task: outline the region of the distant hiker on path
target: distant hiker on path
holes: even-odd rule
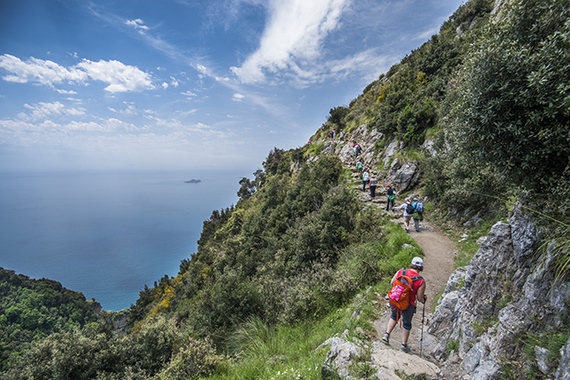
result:
[[[416,232],[420,232],[419,226],[421,221],[423,220],[423,215],[424,207],[422,203],[416,200],[415,201],[412,205],[414,210],[412,216],[412,217],[414,221],[414,225]]]
[[[360,174],[362,174],[363,169],[363,165],[361,161],[359,159],[356,164],[356,167]]]
[[[393,208],[394,206],[395,198],[395,194],[390,184],[388,184],[387,187],[387,203],[385,211],[393,210],[391,211],[394,212]]]
[[[377,184],[377,180],[373,174],[370,179],[370,196],[373,200],[375,197],[375,193]]]
[[[340,141],[343,142],[344,142],[344,131],[342,130],[340,130],[339,135]]]
[[[367,168],[366,170],[364,170],[362,178],[363,186],[363,190],[361,191],[365,192],[366,191],[366,187],[368,184],[370,180],[370,176],[369,171]]]
[[[409,198],[405,198],[405,203],[398,207],[393,208],[393,210],[399,210],[404,209],[403,220],[404,227],[406,232],[409,232],[409,224],[413,214],[414,210]]]
[[[353,144],[355,155],[355,159],[357,159],[357,158],[361,152],[361,146],[355,141],[357,140],[353,140]]]
[[[384,343],[389,345],[390,334],[393,330],[401,316],[403,329],[402,332],[402,341],[400,350],[404,352],[411,352],[407,343],[412,325],[412,318],[416,311],[417,304],[417,300],[425,304],[427,297],[425,294],[426,282],[419,274],[423,269],[423,259],[419,257],[414,257],[412,261],[409,269],[402,268],[394,275],[391,281],[393,287],[389,295],[391,306],[391,316],[385,333],[382,339]],[[391,302],[396,298],[401,298],[404,293],[400,291],[401,295],[396,291],[398,284],[404,281],[409,282],[405,277],[412,280],[411,288],[409,294],[409,305],[403,310],[399,309]]]

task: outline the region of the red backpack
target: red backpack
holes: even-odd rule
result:
[[[390,304],[396,308],[400,310],[404,310],[408,308],[410,304],[410,298],[412,291],[414,281],[417,281],[423,279],[421,276],[410,277],[406,275],[407,269],[403,268],[401,274],[396,277],[392,289],[388,292],[389,300]]]

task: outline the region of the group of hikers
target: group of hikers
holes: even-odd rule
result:
[[[394,213],[394,210],[404,210],[403,221],[405,231],[409,233],[410,222],[413,218],[416,232],[420,232],[420,223],[423,219],[424,205],[416,199],[405,198],[405,203],[395,208],[395,202],[396,194],[390,183],[387,186],[386,194],[387,198],[385,211]],[[370,168],[364,166],[361,159],[357,157],[356,167],[359,172],[363,186],[361,191],[366,192],[366,188],[368,187],[370,192],[370,199],[374,199],[377,186],[377,180],[373,173],[371,173]]]
[[[418,300],[424,304],[423,310],[425,314],[425,304],[427,297],[425,293],[426,283],[419,273],[423,270],[424,263],[422,258],[414,257],[409,267],[398,270],[391,280],[392,288],[386,297],[390,303],[391,315],[381,342],[390,345],[390,335],[400,320],[402,330],[400,350],[407,353],[411,351],[408,342],[412,325],[412,318],[416,312]],[[419,200],[407,197],[402,205],[395,207],[396,193],[391,185],[387,184],[386,194],[387,198],[385,211],[393,213],[397,210],[403,210],[403,223],[405,231],[409,233],[410,221],[414,220],[415,231],[420,233],[420,223],[423,219],[424,206]],[[361,177],[363,186],[361,191],[365,192],[368,186],[370,193],[370,198],[374,200],[377,184],[377,180],[375,176],[359,157],[362,151],[361,146],[353,139],[353,145],[357,169]],[[420,348],[423,340],[423,321],[424,315],[422,315],[422,336],[420,343]]]
[[[390,335],[400,320],[402,330],[400,350],[407,353],[411,351],[408,342],[412,325],[412,319],[416,311],[418,301],[424,304],[422,319],[422,337],[420,341],[420,356],[422,351],[423,333],[423,325],[425,313],[425,303],[427,299],[425,292],[427,282],[418,274],[423,270],[424,264],[423,259],[419,257],[414,257],[409,268],[402,268],[395,273],[391,281],[392,288],[386,297],[390,303],[391,315],[381,342],[390,345]],[[402,205],[395,207],[396,192],[391,185],[387,184],[386,194],[387,198],[385,211],[394,213],[394,210],[404,210],[403,223],[405,231],[409,232],[410,222],[413,218],[416,232],[420,232],[419,225],[423,219],[424,205],[417,200],[407,197]],[[354,158],[363,184],[362,191],[365,192],[368,186],[371,200],[375,198],[377,180],[369,167],[365,167],[360,156],[363,148],[353,139]],[[337,132],[333,129],[328,134],[329,140],[334,140]],[[344,131],[339,132],[341,142],[344,141]]]
[[[336,135],[336,131],[335,129],[331,129],[333,130],[329,131],[328,136],[331,141],[335,139]],[[341,129],[339,133],[339,138],[342,143],[344,140],[344,131]]]

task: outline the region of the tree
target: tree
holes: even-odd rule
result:
[[[515,184],[536,194],[540,194],[563,188],[568,189],[570,169],[570,38],[569,9],[565,0],[515,0],[506,4],[494,21],[490,22],[470,49],[459,77],[458,100],[450,112],[452,146],[456,148],[458,156],[463,156],[471,167],[475,168],[481,165],[493,164],[497,172],[503,174]],[[560,191],[558,197],[568,195],[568,190]]]

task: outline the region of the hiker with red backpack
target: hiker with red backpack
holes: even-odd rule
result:
[[[391,282],[393,287],[388,293],[388,297],[391,307],[391,316],[387,326],[387,329],[382,339],[384,343],[389,345],[390,334],[401,318],[401,325],[403,325],[402,336],[402,341],[400,350],[404,352],[411,352],[407,343],[412,325],[412,318],[416,311],[417,300],[425,304],[426,299],[425,290],[426,285],[425,281],[419,274],[423,269],[423,259],[419,257],[414,257],[412,261],[409,269],[405,268],[400,269],[393,277]]]

